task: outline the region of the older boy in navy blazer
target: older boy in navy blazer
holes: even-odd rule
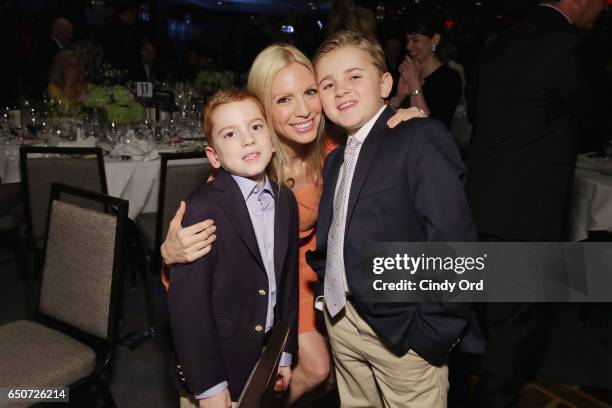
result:
[[[317,231],[317,250],[310,254],[309,263],[319,276],[319,305],[324,300],[326,322],[334,358],[342,407],[445,407],[448,386],[446,362],[450,351],[466,332],[470,315],[470,305],[454,303],[389,303],[368,301],[362,297],[361,261],[376,242],[474,241],[476,237],[472,219],[463,190],[464,168],[456,148],[444,126],[438,121],[427,119],[407,121],[390,130],[385,123],[394,112],[383,103],[391,90],[392,80],[386,69],[384,55],[380,46],[352,32],[335,33],[320,46],[314,59],[319,91],[326,117],[349,132],[347,147],[337,149],[327,157],[324,168],[324,188],[320,203]]]

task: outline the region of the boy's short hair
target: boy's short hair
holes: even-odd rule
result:
[[[354,46],[368,53],[372,58],[381,75],[389,71],[388,70],[386,64],[385,55],[383,50],[379,43],[368,39],[361,35],[355,32],[347,30],[343,30],[332,34],[319,46],[313,58],[313,65],[316,65],[322,57],[331,52],[338,49],[349,46]]]
[[[216,92],[212,97],[211,96],[203,108],[202,115],[202,120],[205,138],[206,138],[208,145],[214,149],[214,145],[212,135],[213,122],[211,116],[215,109],[225,104],[247,100],[251,100],[256,103],[265,119],[264,108],[256,96],[252,93],[244,89],[231,88]]]

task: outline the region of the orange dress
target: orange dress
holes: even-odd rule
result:
[[[316,232],[315,230],[318,212],[319,203],[322,191],[320,186],[311,181],[310,183],[298,191],[294,193],[298,204],[299,232],[299,249],[298,260],[299,282],[299,295],[298,334],[314,330],[316,329],[316,322],[314,306],[314,296],[313,292],[317,279],[317,275],[307,263],[305,255],[307,251],[316,249]]]
[[[322,184],[317,185],[312,181],[304,187],[294,193],[298,206],[299,230],[299,252],[298,256],[299,290],[298,333],[299,334],[317,329],[314,305],[314,287],[318,278],[316,274],[306,262],[305,252],[316,249],[316,224],[318,216],[319,203],[322,192]],[[325,154],[328,154],[338,146],[331,138],[328,138],[325,147]]]

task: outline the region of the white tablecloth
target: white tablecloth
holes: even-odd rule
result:
[[[570,222],[570,235],[569,237],[571,241],[580,241],[588,238],[588,231],[607,231],[612,232],[612,175],[604,175],[597,171],[583,169],[577,168],[576,172]]]
[[[104,161],[109,195],[125,199],[129,201],[129,218],[134,219],[140,214],[144,212],[157,212],[160,172],[160,159],[149,161],[136,161],[111,158],[106,158]]]

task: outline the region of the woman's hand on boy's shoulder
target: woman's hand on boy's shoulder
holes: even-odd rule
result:
[[[388,128],[393,128],[402,122],[410,120],[414,118],[426,118],[428,117],[425,112],[421,109],[415,107],[411,107],[406,109],[398,109],[396,113],[387,121]]]
[[[214,221],[210,219],[199,222],[188,227],[182,228],[182,222],[186,209],[186,204],[182,201],[174,217],[170,222],[166,238],[160,249],[162,257],[166,264],[187,263],[192,262],[208,254],[212,248],[212,244],[216,238]]]

